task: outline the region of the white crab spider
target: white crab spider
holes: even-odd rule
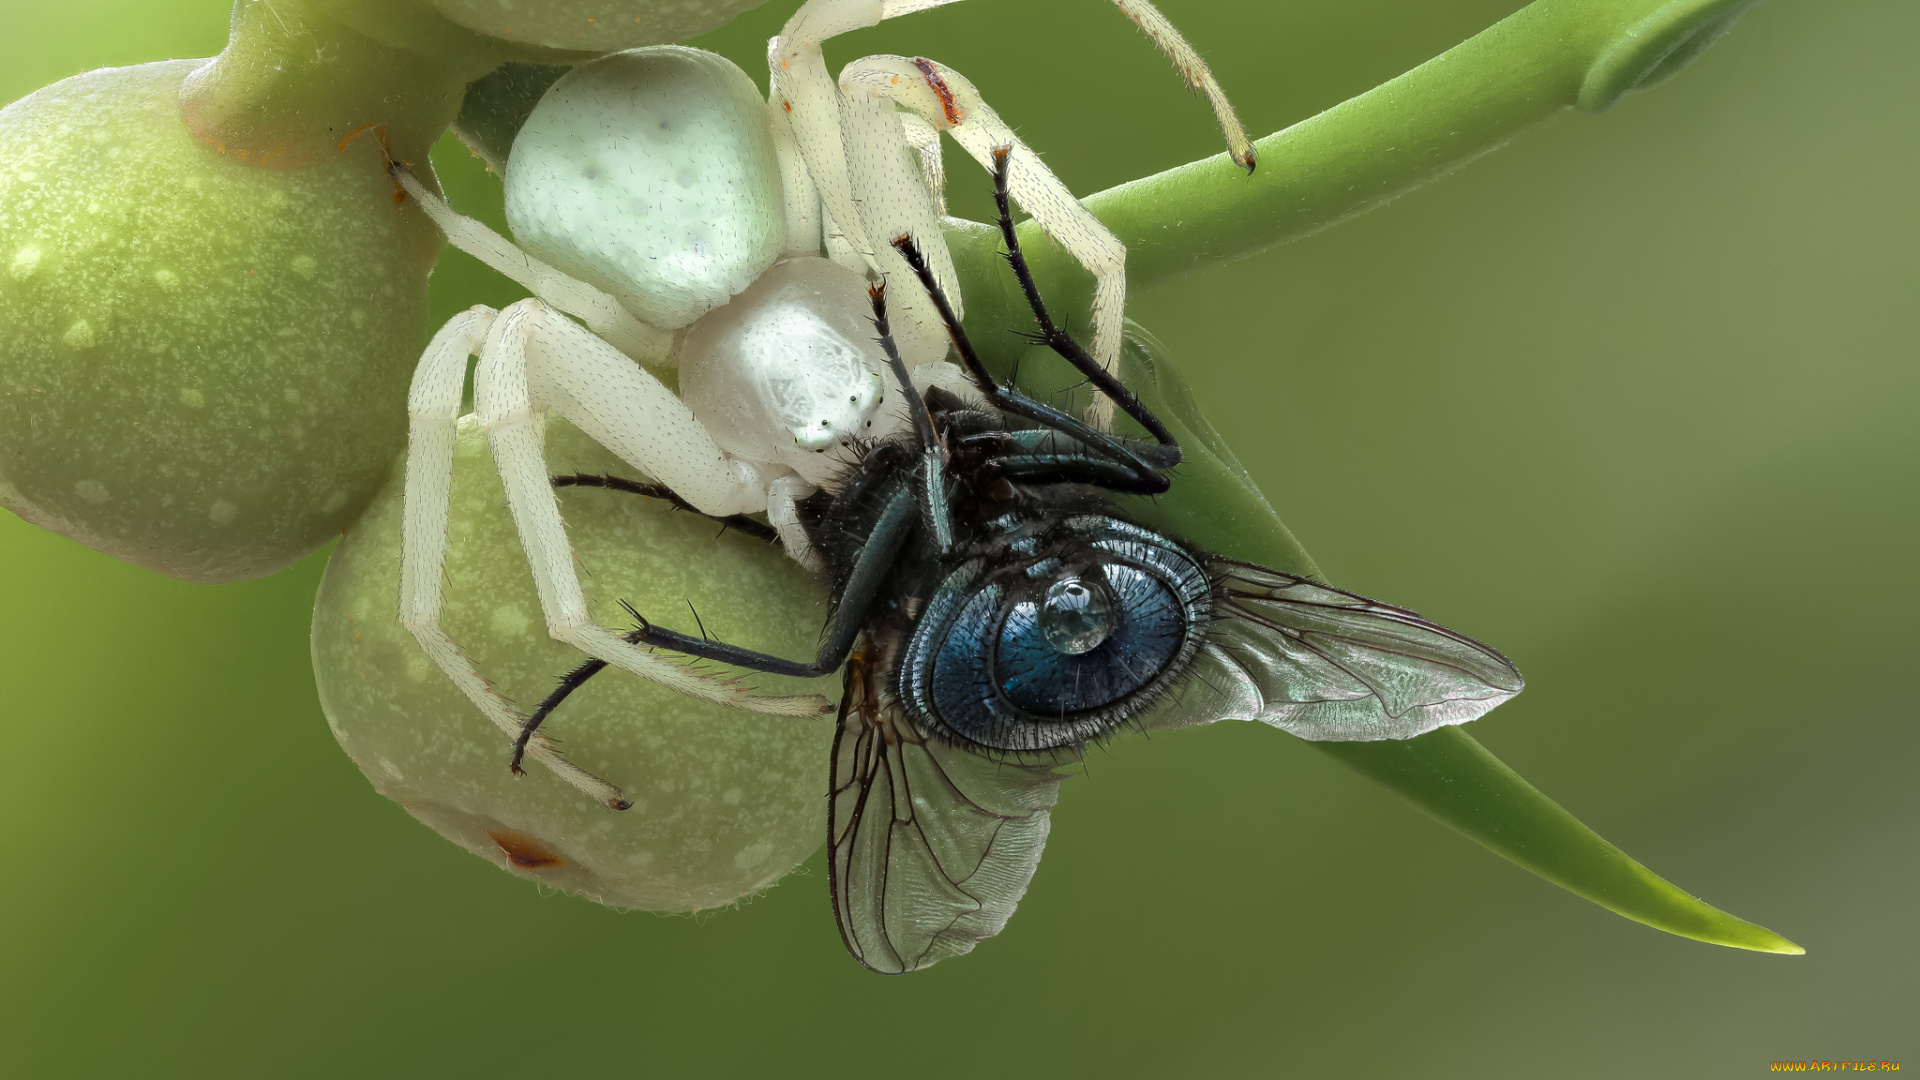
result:
[[[518,135],[505,174],[508,216],[519,246],[454,211],[401,166],[394,175],[458,247],[503,272],[535,295],[499,311],[479,306],[448,321],[422,355],[410,394],[399,618],[438,666],[506,734],[517,737],[526,718],[495,691],[439,625],[454,442],[468,356],[475,356],[475,418],[487,435],[551,636],[621,668],[707,701],[782,715],[819,715],[832,707],[819,696],[757,696],[737,681],[678,665],[592,621],[543,457],[544,416],[553,411],[706,514],[766,513],[795,559],[812,561],[793,504],[838,474],[846,459],[825,452],[856,438],[883,438],[903,421],[884,401],[884,361],[864,323],[862,278],[818,257],[823,245],[840,266],[882,276],[906,268],[886,239],[913,234],[958,306],[961,301],[942,235],[938,131],[945,130],[990,168],[993,147],[1012,147],[1012,196],[1096,277],[1094,356],[1109,366],[1117,359],[1124,294],[1124,249],[954,71],[927,60],[872,56],[848,65],[837,90],[827,78],[819,44],[834,34],[954,0],[809,0],[769,45],[774,94],[764,103],[736,67],[714,55],[672,46],[618,53],[575,69],[548,92]],[[918,384],[969,389],[945,356],[946,332],[918,290],[900,290],[894,330]],[[1238,130],[1204,67],[1146,0],[1115,0],[1210,94],[1233,142]],[[618,807],[619,791],[570,764],[541,737],[527,753],[584,792]],[[641,364],[681,366],[679,398]]]

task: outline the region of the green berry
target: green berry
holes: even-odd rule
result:
[[[181,119],[181,84],[204,61],[177,61],[89,72],[50,86],[0,111],[0,505],[123,560],[187,580],[218,583],[269,574],[317,548],[353,520],[382,482],[405,437],[405,394],[424,323],[426,279],[441,239],[415,207],[398,207],[371,141],[295,170],[263,167],[205,144]]]
[[[334,734],[376,789],[455,843],[518,875],[614,906],[670,911],[711,909],[766,888],[804,860],[823,840],[833,722],[762,716],[703,703],[611,668],[571,696],[544,727],[575,763],[620,786],[633,808],[612,812],[533,763],[519,780],[509,774],[510,742],[450,683],[397,622],[402,504],[398,469],[394,482],[343,540],[327,570],[315,611],[313,651],[321,700]],[[583,581],[602,623],[625,625],[620,599],[665,624],[793,658],[813,655],[826,611],[822,591],[776,547],[642,497],[586,487],[558,489]],[[468,418],[457,444],[443,626],[502,694],[529,711],[584,655],[550,638],[485,440]],[[548,422],[548,461],[554,472],[635,473],[561,420]],[[838,694],[836,681],[753,678],[765,692]]]

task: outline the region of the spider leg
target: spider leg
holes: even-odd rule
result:
[[[818,573],[825,569],[824,561],[815,549],[799,513],[799,502],[819,490],[796,475],[776,477],[767,485],[767,517],[789,557],[806,569]]]
[[[479,351],[498,315],[491,308],[477,307],[454,317],[436,334],[417,366],[409,396],[410,432],[405,471],[402,559],[398,619],[451,682],[497,727],[516,740],[516,761],[526,752],[574,787],[604,804],[617,807],[625,802],[619,789],[575,766],[543,739],[529,746],[523,718],[488,682],[440,625],[456,428],[468,356]]]
[[[817,190],[826,221],[826,248],[842,264],[852,252],[866,272],[882,279],[907,271],[885,238],[905,232],[914,236],[938,276],[952,291],[957,278],[941,231],[933,198],[912,156],[909,137],[892,102],[878,95],[844,94],[826,70],[820,43],[848,31],[876,25],[888,17],[931,6],[923,0],[808,0],[769,43],[768,59],[774,87],[774,107],[787,115],[798,153]],[[924,298],[909,293],[898,300],[893,313],[897,343],[910,368],[941,359],[947,346],[938,318]]]
[[[919,123],[903,123],[895,101],[936,129],[945,129],[987,168],[992,147],[1013,144],[1022,151],[1014,179],[1015,198],[1098,279],[1092,354],[1110,368],[1119,357],[1125,294],[1124,248],[985,104],[967,79],[930,60],[883,56],[859,59],[843,70],[836,89],[826,70],[820,44],[831,38],[956,0],[807,0],[768,44],[776,136],[784,123],[822,204],[828,253],[838,262],[862,261],[882,279],[901,270],[882,239],[911,233],[958,310],[954,272],[938,230],[942,180]],[[1223,92],[1200,56],[1149,0],[1111,0],[1177,67],[1189,87],[1208,98],[1235,162],[1251,171],[1255,153]],[[901,297],[895,316],[902,351],[911,367],[939,358],[923,350],[941,346],[936,325],[916,296]],[[1092,425],[1105,430],[1111,419],[1111,401],[1097,397],[1090,410]],[[916,182],[905,159],[909,150],[919,150],[924,178]]]
[[[922,177],[933,203],[936,217],[948,216],[944,194],[945,174],[938,130],[928,121],[914,113],[899,113],[907,143],[916,152],[921,167]]]
[[[768,104],[771,130],[782,181],[786,232],[786,253],[790,255],[815,256],[820,254],[822,242],[822,202],[795,133],[789,103],[780,96],[778,79],[770,79]]]
[[[578,473],[550,477],[553,487],[590,487],[621,492],[668,502],[676,509],[693,512],[755,539],[770,543],[778,542],[781,535],[772,527],[743,514],[723,515],[703,513],[666,485],[637,481],[616,476]]]
[[[917,57],[871,56],[850,64],[841,76],[841,86],[849,102],[871,98],[889,100],[946,132],[987,170],[997,170],[1002,153],[1008,159],[1006,187],[1039,226],[1096,279],[1092,306],[1092,354],[1108,371],[1117,366],[1123,340],[1123,321],[1127,288],[1124,244],[1075,198],[1072,192],[989,106],[965,76],[937,62]],[[1090,425],[1103,431],[1111,427],[1112,402],[1097,397],[1087,414]],[[891,237],[914,230],[893,229],[877,235]],[[926,241],[915,231],[915,240],[925,249]],[[943,284],[950,278],[936,272]]]
[[[1116,7],[1144,33],[1178,69],[1189,88],[1203,96],[1213,112],[1226,142],[1231,159],[1250,174],[1256,169],[1256,153],[1235,111],[1204,61],[1173,25],[1147,0],[1112,0]]]
[[[530,255],[480,221],[455,212],[442,196],[427,189],[405,164],[393,162],[388,165],[393,180],[427,213],[453,246],[474,257],[558,309],[581,319],[592,331],[635,359],[664,365],[670,359],[673,336],[635,318],[607,293],[572,277]]]
[[[680,400],[623,354],[537,301],[521,301],[495,319],[482,348],[475,378],[475,413],[490,443],[511,514],[539,594],[549,634],[590,655],[704,701],[779,715],[816,715],[831,708],[819,695],[756,697],[740,682],[692,671],[638,647],[591,619],[544,459],[544,411],[553,409],[647,475],[665,477],[696,506],[715,513],[738,512],[739,500],[763,489],[741,464],[725,456]]]

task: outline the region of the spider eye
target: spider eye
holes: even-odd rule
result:
[[[1147,704],[1189,662],[1211,608],[1211,585],[1193,557],[1164,538],[1107,517],[1065,521],[1029,558],[997,562],[979,557],[952,573],[929,602],[901,657],[900,698],[937,725],[962,740],[1001,750],[1041,750],[1080,744],[1114,728]]]

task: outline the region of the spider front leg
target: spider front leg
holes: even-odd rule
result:
[[[469,254],[559,310],[578,317],[597,334],[636,360],[659,364],[669,362],[673,336],[632,316],[610,295],[539,260],[476,219],[458,213],[440,195],[426,188],[405,164],[390,161],[389,172],[396,184],[426,212],[455,248]]]
[[[550,635],[623,669],[704,701],[776,715],[813,716],[832,710],[819,695],[755,696],[739,681],[694,671],[631,644],[621,632],[596,624],[590,617],[544,458],[543,411],[553,409],[638,470],[660,480],[704,513],[724,515],[763,508],[765,486],[751,466],[726,456],[684,404],[653,377],[603,341],[535,300],[514,304],[497,317],[482,346],[475,377],[475,411],[492,450],[511,513],[539,593]]]
[[[724,515],[757,509],[765,502],[757,473],[723,454],[681,401],[623,354],[537,300],[526,300],[497,313],[481,306],[456,317],[433,338],[417,369],[409,401],[411,420],[404,509],[400,620],[450,680],[501,730],[517,740],[527,719],[496,692],[440,625],[455,428],[468,355],[480,356],[475,385],[476,411],[490,442],[551,635],[595,657],[694,697],[752,711],[811,717],[831,709],[825,699],[812,695],[758,697],[740,683],[690,670],[629,643],[622,634],[591,622],[542,452],[545,409],[553,408],[637,469],[664,481],[701,512]],[[539,739],[526,745],[526,753],[579,789],[610,806],[624,805],[617,788],[580,770]]]
[[[940,229],[935,199],[913,157],[907,133],[893,105],[877,97],[845,98],[827,72],[819,43],[834,36],[928,4],[911,7],[858,0],[810,0],[768,45],[774,92],[772,107],[784,116],[825,214],[828,254],[845,265],[848,248],[869,273],[883,280],[905,275],[909,270],[885,241],[903,233],[912,235],[957,304],[957,278]],[[937,315],[922,296],[907,295],[897,303],[893,314],[896,341],[910,368],[943,358],[947,343]]]

